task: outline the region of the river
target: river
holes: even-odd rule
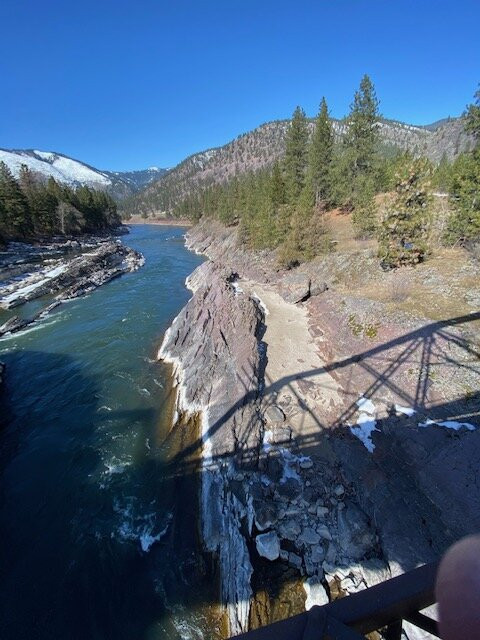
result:
[[[88,296],[64,304],[50,316],[22,333],[0,340],[0,359],[7,364],[0,430],[0,639],[5,640],[149,640],[210,637],[205,605],[215,601],[213,570],[198,553],[196,518],[196,477],[172,477],[168,460],[179,439],[168,435],[171,403],[167,367],[154,360],[164,331],[190,296],[184,285],[185,278],[202,260],[184,248],[183,228],[136,225],[123,241],[146,256],[145,266],[100,288]]]

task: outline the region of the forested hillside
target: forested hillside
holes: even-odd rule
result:
[[[433,204],[433,194],[439,190],[448,203],[448,215],[442,214],[442,231],[437,238],[440,243],[470,246],[480,240],[480,151],[476,143],[480,137],[480,92],[476,93],[476,103],[470,106],[464,120],[465,134],[472,149],[460,154],[451,163],[445,153],[438,165],[417,151],[394,151],[386,153],[379,120],[378,101],[372,81],[365,75],[355,95],[344,134],[340,139],[335,124],[329,117],[327,103],[323,98],[316,121],[311,126],[300,106],[296,109],[285,135],[285,154],[270,167],[264,167],[216,184],[195,188],[173,208],[174,215],[198,220],[201,216],[217,218],[226,225],[239,225],[241,240],[249,247],[274,249],[281,264],[290,267],[333,249],[325,219],[326,212],[334,208],[351,216],[357,239],[376,238],[380,257],[385,268],[422,262],[429,254],[433,229],[440,228],[438,213]],[[383,206],[379,208],[379,198],[382,194]]]
[[[87,186],[82,186],[75,188],[59,183],[51,176],[48,181],[42,180],[25,166],[21,168],[19,178],[15,178],[5,163],[0,162],[0,242],[7,240],[26,240],[58,234],[67,235],[74,235],[86,232],[97,232],[115,227],[120,224],[116,203],[111,196],[103,191],[93,189]]]
[[[146,217],[151,215],[164,216],[171,214],[174,208],[188,195],[199,189],[226,182],[249,172],[271,167],[284,155],[287,135],[291,121],[284,120],[267,123],[223,146],[192,155],[143,190],[126,199],[120,206],[122,216],[139,215]],[[465,131],[463,118],[449,118],[425,127],[410,125],[385,119],[378,112],[376,121],[378,152],[387,159],[400,151],[408,151],[417,156],[423,156],[437,164],[443,159],[451,161],[459,154],[473,148],[473,138]],[[347,134],[349,122],[348,117],[342,120],[330,119],[335,142],[339,144]],[[315,118],[305,118],[309,138],[314,133]]]

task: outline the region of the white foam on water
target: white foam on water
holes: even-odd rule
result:
[[[141,551],[145,553],[149,551],[153,544],[161,540],[167,533],[173,517],[173,513],[168,513],[166,517],[166,522],[164,526],[158,533],[154,533],[156,526],[156,521],[158,514],[154,512],[137,515],[134,510],[135,499],[131,497],[126,499],[127,504],[124,508],[120,506],[117,499],[114,504],[114,511],[120,515],[122,519],[116,531],[111,533],[112,537],[118,536],[121,541],[135,542],[139,544]]]
[[[24,329],[12,333],[10,331],[0,338],[0,342],[16,339],[39,330],[56,324],[63,319],[63,314],[56,313],[54,317],[48,321],[44,319],[50,316],[44,316],[36,320],[31,324]]]

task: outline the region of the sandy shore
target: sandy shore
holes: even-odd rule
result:
[[[322,370],[326,364],[319,355],[313,338],[308,329],[307,311],[303,306],[287,303],[278,293],[263,285],[245,280],[238,280],[238,286],[247,294],[259,300],[260,306],[264,309],[266,330],[263,339],[267,346],[267,363],[265,373],[265,396],[267,404],[277,403],[289,407],[289,423],[297,435],[305,436],[317,432],[323,426],[331,414],[342,407],[344,403],[341,387],[330,374]]]

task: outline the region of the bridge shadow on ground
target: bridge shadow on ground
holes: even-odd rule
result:
[[[428,325],[337,362],[265,384],[261,397],[245,383],[245,395],[213,422],[202,438],[192,422],[167,434],[156,455],[140,456],[130,468],[109,479],[105,488],[84,478],[95,477],[104,465],[94,442],[99,428],[107,420],[136,424],[153,420],[151,415],[110,412],[107,417],[98,412],[98,381],[77,370],[71,357],[51,354],[7,354],[7,386],[3,393],[4,422],[1,433],[0,524],[5,535],[0,556],[0,634],[5,640],[46,639],[57,637],[127,640],[181,637],[174,616],[182,624],[201,626],[214,639],[226,634],[214,609],[220,603],[218,570],[210,555],[201,553],[198,528],[197,497],[204,475],[226,474],[230,491],[242,499],[245,479],[256,472],[271,484],[257,494],[256,501],[273,502],[286,455],[311,458],[315,467],[306,470],[298,501],[324,503],[331,514],[333,536],[339,534],[340,502],[345,513],[356,512],[376,537],[365,557],[349,559],[348,548],[331,560],[345,569],[368,565],[372,557],[386,558],[393,572],[407,571],[422,563],[438,559],[448,545],[460,537],[480,529],[479,455],[480,429],[454,431],[438,425],[417,426],[427,418],[437,421],[456,421],[480,426],[480,349],[454,329],[480,320],[480,312]],[[251,403],[267,402],[284,389],[298,397],[298,383],[323,373],[342,374],[356,383],[343,386],[347,400],[334,425],[325,425],[307,405],[303,408],[317,424],[317,431],[278,439],[269,449],[261,443],[264,429],[259,413],[253,412],[242,428],[236,451],[215,453],[208,462],[201,460],[204,439],[218,435],[229,421]],[[254,602],[252,620],[258,624],[296,614],[303,604],[299,572],[283,561],[261,559],[253,541],[247,543],[256,572],[252,584]],[[80,390],[76,406],[68,409],[67,418],[82,435],[82,444],[73,444],[70,426],[59,441],[34,399],[19,415],[17,407],[23,387],[13,392],[13,385],[32,374],[32,362],[36,373],[68,370]],[[361,393],[366,399],[388,392],[417,412],[411,417],[385,412],[372,434],[373,453],[351,432],[359,396],[357,375],[362,378]],[[136,539],[119,539],[119,514],[135,525],[135,513],[127,515],[133,504],[155,502],[153,508],[161,516],[149,533],[154,539],[146,552],[139,544],[142,522],[137,520]],[[435,372],[452,371],[452,381],[461,368],[472,383],[469,389],[443,400],[435,394]],[[403,368],[414,369],[414,384],[400,385],[397,373]],[[117,503],[132,486],[139,492],[134,501]],[[53,389],[42,405],[59,401],[62,387]],[[65,413],[58,412],[56,429],[65,429]],[[341,498],[332,492],[338,484],[345,488]],[[42,438],[52,438],[50,449],[42,446]],[[243,534],[247,529],[246,517],[240,524]],[[37,438],[28,437],[33,423]],[[24,484],[29,468],[34,477]],[[261,532],[254,523],[253,536]]]
[[[237,472],[246,473],[258,466],[267,482],[278,483],[278,460],[283,463],[287,450],[299,458],[306,456],[315,461],[315,474],[306,476],[309,486],[298,499],[330,505],[338,519],[338,504],[360,508],[377,537],[377,546],[373,545],[365,557],[365,565],[374,556],[386,559],[393,574],[412,569],[420,564],[437,560],[449,545],[462,536],[480,530],[480,501],[479,482],[480,430],[470,427],[480,427],[480,350],[467,331],[457,331],[480,319],[480,312],[442,321],[434,322],[344,359],[271,382],[266,380],[262,395],[263,403],[286,390],[301,403],[297,384],[327,372],[343,382],[345,406],[333,424],[325,425],[304,402],[304,412],[317,426],[316,431],[276,440],[274,446],[266,448],[262,442],[263,426],[258,415],[252,414],[236,442],[235,456],[228,451],[218,453],[202,464],[198,458],[206,438],[211,439],[250,403],[258,401],[258,391],[246,389],[244,396],[211,424],[205,434],[183,449],[172,462],[173,472],[182,475],[225,472],[233,464]],[[280,560],[271,562],[260,557],[252,542],[249,550],[257,571],[253,586],[267,613],[256,621],[272,620],[293,613],[288,601],[288,593],[295,600],[293,585],[298,583],[298,572],[286,568]],[[373,451],[369,451],[352,432],[360,395],[367,399],[386,396],[385,406],[378,406],[380,415],[370,436]],[[333,559],[330,564],[358,566],[363,560],[357,557],[349,559],[347,549]],[[339,499],[324,485],[329,482],[342,484],[346,493]],[[409,416],[393,411],[393,400],[416,413]],[[261,494],[260,501],[274,502],[269,489]],[[229,483],[230,490],[242,494],[235,479]],[[271,600],[275,598],[284,599],[280,609]],[[253,536],[264,532],[254,524]],[[323,486],[315,479],[324,478]],[[286,550],[293,549],[286,540]],[[333,537],[340,532],[334,528]]]

